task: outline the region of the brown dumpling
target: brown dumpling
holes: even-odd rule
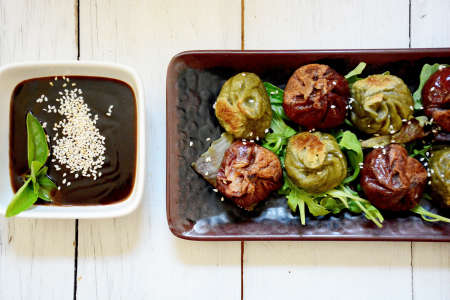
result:
[[[309,64],[298,68],[290,78],[284,92],[283,107],[287,116],[294,122],[309,129],[320,129],[333,128],[343,123],[347,112],[347,100],[350,94],[348,84],[344,77],[328,66],[320,64]]]
[[[442,127],[445,131],[450,132],[450,67],[447,67],[435,72],[428,80],[424,86],[422,92],[422,99],[425,112],[429,117],[434,119],[436,123]]]
[[[413,158],[409,157],[405,148],[397,144],[391,144],[383,148],[377,148],[370,152],[365,158],[361,175],[361,186],[369,201],[377,207],[383,209],[394,211],[404,211],[415,207],[418,203],[423,192],[427,178],[427,171],[420,162]]]
[[[270,193],[280,188],[282,184],[282,171],[281,164],[277,156],[272,152],[254,143],[248,142],[236,141],[226,151],[216,178],[217,188],[223,195],[231,200],[238,206],[247,210],[252,210],[256,204],[268,197]]]

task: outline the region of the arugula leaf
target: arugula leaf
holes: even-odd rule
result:
[[[430,222],[436,222],[440,221],[448,223],[450,223],[450,219],[431,212],[419,205],[418,205],[410,210],[411,211],[421,216],[423,220]]]
[[[283,107],[282,108],[284,93],[284,91],[278,87],[268,82],[263,82],[264,86],[269,96],[269,97],[271,104],[272,110],[276,116],[277,114],[281,119],[289,121],[289,119],[285,113]]]
[[[432,75],[437,71],[438,71],[441,66],[447,66],[449,65],[436,63],[432,65],[426,64],[425,63],[423,67],[422,68],[420,75],[420,81],[418,89],[413,93],[414,104],[414,108],[415,110],[419,110],[423,109],[422,100],[421,102],[422,94],[422,90],[425,84],[431,76]]]
[[[290,208],[294,213],[299,206],[300,220],[302,225],[306,225],[305,208],[305,204],[306,204],[310,213],[314,216],[321,216],[326,215],[331,212],[328,210],[318,202],[314,195],[307,192],[297,187],[289,178],[285,173],[284,178],[284,191],[287,192],[287,203]]]
[[[297,133],[297,132],[286,124],[283,120],[289,120],[285,114],[282,106],[283,100],[284,91],[268,82],[264,82],[264,85],[269,96],[273,113],[272,121],[270,129],[271,129],[271,133],[268,133],[265,137],[263,141],[262,146],[270,150],[279,156],[283,157],[283,153],[287,144],[289,138]],[[285,159],[280,158],[283,163]]]
[[[45,133],[43,128],[38,120],[29,112],[26,119],[27,129],[27,136],[28,158],[29,168],[32,169],[32,162],[35,161],[40,162],[42,167],[47,160],[49,154],[49,150]]]
[[[366,66],[366,63],[364,62],[360,62],[355,68],[346,75],[344,76],[347,81],[349,85],[349,88],[351,88],[353,84],[357,81],[363,79],[357,76],[360,75],[362,73]]]
[[[290,137],[298,133],[293,129],[284,123],[284,122],[278,115],[274,114],[272,119],[271,128],[272,132],[266,135],[263,141],[262,146],[270,150],[279,156],[283,153]]]
[[[350,164],[353,171],[352,175],[348,176],[344,179],[343,184],[350,183],[356,179],[360,172],[360,165],[363,161],[363,153],[361,144],[356,135],[350,131],[347,130],[337,136],[338,143],[340,147],[346,154],[348,158]]]
[[[12,217],[29,208],[37,201],[38,195],[34,192],[33,187],[31,184],[31,178],[29,178],[24,184],[17,192],[8,206],[5,216],[8,217]]]
[[[336,198],[340,200],[353,212],[358,213],[363,212],[365,217],[375,223],[378,227],[382,227],[381,223],[385,220],[378,209],[372,205],[369,201],[361,197],[360,198],[356,191],[351,190],[348,186],[343,185],[326,192],[323,194]]]

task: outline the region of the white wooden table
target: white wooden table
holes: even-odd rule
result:
[[[418,47],[450,47],[450,0],[348,0],[344,1],[330,0],[241,0],[141,0],[0,0],[0,64],[26,60],[60,59],[105,60],[127,64],[137,69],[145,84],[149,149],[145,193],[142,206],[130,216],[111,220],[88,221],[28,220],[0,220],[0,299],[242,299],[385,299],[450,299],[450,243],[373,242],[255,242],[203,243],[180,240],[172,236],[167,227],[165,211],[165,73],[170,58],[179,51],[192,49],[273,49],[363,48]]]

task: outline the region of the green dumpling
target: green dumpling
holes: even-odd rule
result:
[[[236,138],[244,138],[253,139],[257,137],[261,138],[265,136],[266,129],[270,127],[272,118],[272,112],[269,97],[261,80],[256,74],[246,72],[237,74],[226,81],[221,90],[215,104],[215,114],[221,125],[225,130]]]
[[[290,138],[286,149],[285,166],[286,171],[290,179],[299,187],[308,192],[315,193],[320,193],[325,192],[339,185],[345,179],[347,172],[347,161],[333,135],[317,132],[312,133],[308,132],[302,132]]]
[[[398,77],[391,75],[383,75],[371,75],[364,79],[355,82],[352,87],[351,92],[354,101],[351,101],[351,120],[360,130],[366,133],[384,135],[393,134],[399,131],[402,127],[402,123],[412,118],[413,110],[413,99],[411,93],[403,80]]]
[[[440,150],[434,151],[433,152],[429,162],[431,170],[431,183],[433,192],[437,194],[440,198],[445,206],[450,207],[450,147],[447,147]]]

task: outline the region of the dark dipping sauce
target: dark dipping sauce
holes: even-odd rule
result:
[[[17,85],[12,96],[10,114],[10,169],[12,186],[15,192],[21,187],[24,181],[22,176],[29,172],[27,157],[27,139],[26,116],[29,111],[43,124],[48,123],[44,129],[50,140],[49,144],[50,154],[46,164],[49,168],[48,175],[61,188],[53,192],[51,205],[87,205],[110,204],[126,199],[133,189],[135,178],[137,137],[136,104],[134,93],[130,86],[121,81],[108,78],[79,76],[68,76],[70,82],[65,82],[59,75],[57,81],[52,77],[30,79]],[[99,118],[95,126],[99,129],[100,134],[105,137],[105,160],[102,168],[97,170],[103,174],[95,180],[91,177],[83,177],[80,171],[78,179],[63,165],[58,162],[51,162],[54,158],[52,148],[55,142],[54,137],[53,125],[66,118],[58,113],[49,113],[43,110],[49,106],[56,106],[57,110],[60,104],[56,100],[65,89],[71,90],[76,88],[81,89],[85,104],[90,108],[91,120],[97,113]],[[44,95],[48,98],[48,102],[37,103],[35,100]],[[111,105],[113,106],[111,116],[106,115]],[[44,201],[38,200],[37,204],[49,204]],[[64,179],[72,184],[62,184]],[[61,138],[61,130],[59,130],[58,138]],[[59,166],[61,170],[56,170],[55,165]],[[63,87],[64,82],[67,86]]]

